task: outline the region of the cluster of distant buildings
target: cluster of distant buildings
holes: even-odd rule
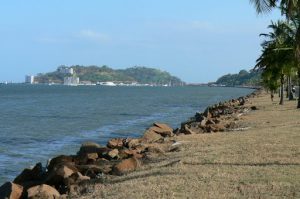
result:
[[[171,82],[168,84],[141,84],[137,82],[116,82],[110,81],[93,83],[90,81],[80,81],[79,77],[77,77],[75,72],[73,68],[71,67],[61,66],[56,70],[60,73],[65,75],[63,85],[71,86],[84,85],[93,85],[112,86],[163,86],[165,87],[172,86]],[[35,76],[31,75],[26,75],[25,78],[25,83],[28,84],[32,84],[39,83],[35,81]],[[53,83],[49,82],[49,85],[52,85],[56,83]]]
[[[69,85],[70,86],[75,85],[79,85],[80,84],[79,77],[64,77],[64,85]]]
[[[62,66],[58,68],[58,72],[67,75],[72,75],[72,76],[64,78],[64,85],[78,85],[80,84],[79,77],[76,77],[74,70],[72,67],[68,67]],[[25,83],[28,84],[32,84],[36,83],[35,81],[35,77],[32,75],[26,75],[25,78]]]
[[[34,80],[34,76],[32,75],[26,75],[25,78],[25,83],[30,84],[34,84],[35,83]]]
[[[159,86],[168,87],[173,85],[170,84],[158,84],[160,85],[156,84],[143,84],[136,82],[130,82],[126,83],[122,82],[113,82],[107,81],[109,82],[97,82],[96,85],[109,86],[147,86],[152,87]]]

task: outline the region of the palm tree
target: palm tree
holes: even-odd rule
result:
[[[271,97],[275,91],[278,89],[280,85],[278,79],[279,81],[280,76],[278,68],[277,66],[273,64],[274,62],[274,55],[271,55],[275,52],[269,47],[264,47],[266,48],[263,48],[261,56],[257,59],[257,63],[254,69],[255,70],[261,71],[262,73],[261,78],[262,76],[262,82],[265,87],[269,90],[271,91]]]
[[[256,71],[257,69],[261,71],[262,71],[262,76],[264,85],[268,87],[271,91],[272,92],[276,91],[280,84],[280,105],[283,105],[283,101],[284,81],[285,74],[284,73],[284,62],[281,58],[283,54],[281,51],[277,51],[276,48],[276,43],[268,43],[268,45],[263,48],[263,50],[262,54],[257,61],[257,63],[255,67]]]
[[[270,11],[274,8],[279,8],[284,16],[286,16],[287,19],[292,20],[294,21],[297,28],[296,27],[295,42],[294,44],[295,48],[295,55],[297,64],[297,68],[299,85],[299,94],[300,92],[300,19],[300,0],[250,0],[250,2],[254,4],[258,13],[265,13]],[[297,108],[300,108],[300,96],[298,99],[298,103]]]
[[[255,69],[259,69],[259,70],[263,71],[263,75],[262,75],[265,85],[270,86],[274,89],[275,82],[280,80],[280,104],[283,105],[283,99],[284,85],[285,75],[289,75],[290,71],[296,65],[292,62],[294,61],[293,35],[292,26],[290,26],[290,23],[283,21],[279,21],[275,23],[273,22],[268,26],[272,31],[267,34],[260,34],[267,39],[261,44],[263,48],[262,53],[257,62]],[[271,81],[271,84],[266,82]]]
[[[258,13],[263,13],[271,11],[274,7],[275,8],[279,7],[282,11],[285,14],[289,16],[293,15],[294,13],[298,11],[297,9],[299,8],[300,4],[299,0],[250,0],[250,2],[254,4]]]

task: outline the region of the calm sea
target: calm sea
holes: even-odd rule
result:
[[[85,141],[94,141],[104,145],[111,137],[134,137],[141,136],[144,130],[154,122],[158,121],[170,124],[174,128],[179,127],[181,122],[186,120],[197,111],[202,111],[209,105],[225,100],[245,95],[253,90],[234,88],[198,87],[122,87],[80,86],[74,87],[38,85],[0,85],[0,185],[6,181],[11,180],[25,168],[34,165],[38,162],[44,163],[53,156],[61,154],[75,154],[79,148],[81,143]]]

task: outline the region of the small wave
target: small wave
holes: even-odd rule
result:
[[[126,116],[131,116],[144,117],[148,117],[152,115],[139,114],[131,113],[120,113],[115,115]]]
[[[120,122],[114,124],[108,125],[103,126],[95,130],[91,131],[86,131],[81,133],[81,136],[86,139],[98,140],[102,144],[108,142],[106,141],[114,137],[137,137],[141,135],[145,129],[151,125],[151,122],[159,121],[162,120],[167,117],[170,113],[155,113],[155,114],[128,120],[124,120]]]
[[[86,117],[78,116],[70,116],[54,115],[24,115],[20,117],[27,117],[36,118],[51,119],[61,119],[59,120],[64,119],[82,119]]]

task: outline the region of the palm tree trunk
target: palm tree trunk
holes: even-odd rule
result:
[[[300,64],[298,64],[298,90],[299,88],[298,95],[298,101],[297,108],[300,109]]]
[[[280,94],[281,92],[280,97],[280,103],[278,104],[283,105],[284,93],[284,76],[285,75],[281,74],[281,78],[280,79],[281,83]]]
[[[297,108],[300,109],[300,28],[299,25],[297,30],[296,37],[296,56],[298,68],[298,82],[299,90],[298,103]],[[298,1],[298,4],[300,4],[300,1]]]
[[[291,77],[288,75],[286,78],[286,90],[285,88],[286,92],[286,98],[289,98],[290,94],[291,86],[290,82],[291,84],[290,79]]]
[[[288,85],[289,83],[288,88],[288,96],[289,100],[294,100],[293,94],[292,91],[292,79],[290,75],[288,78]]]
[[[276,94],[278,91],[278,97],[281,98],[281,85],[280,88],[276,90]]]
[[[271,91],[271,95],[270,93],[271,99],[272,103],[273,101],[274,95],[274,91],[272,89]]]

